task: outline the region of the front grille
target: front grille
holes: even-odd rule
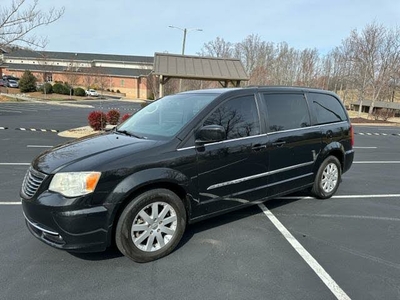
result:
[[[46,177],[46,175],[35,170],[31,167],[27,172],[24,179],[22,187],[22,191],[24,195],[25,195],[29,198],[32,198],[35,194],[39,188],[41,184]]]

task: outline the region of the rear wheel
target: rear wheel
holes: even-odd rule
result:
[[[183,235],[186,225],[186,212],[182,201],[176,194],[169,190],[165,189],[155,189],[146,192],[133,199],[127,206],[122,213],[118,221],[116,229],[116,243],[119,250],[126,256],[137,262],[146,262],[158,259],[169,254],[177,246]]]
[[[311,192],[316,198],[325,199],[330,198],[337,190],[339,186],[341,178],[341,165],[338,159],[333,156],[329,156],[324,160],[319,169],[316,176]]]

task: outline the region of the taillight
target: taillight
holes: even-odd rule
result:
[[[350,129],[351,143],[352,148],[354,145],[354,131],[353,126],[350,126]]]

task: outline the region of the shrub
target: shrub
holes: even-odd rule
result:
[[[117,125],[119,121],[120,115],[119,111],[115,110],[110,110],[107,114],[107,122],[111,125]]]
[[[107,121],[107,117],[106,114],[100,111],[93,111],[88,115],[88,119],[90,127],[94,129],[96,131],[104,129],[106,126]]]
[[[74,90],[74,95],[77,96],[85,96],[86,94],[84,89],[79,87]]]
[[[52,85],[49,83],[47,82],[43,84],[39,89],[39,91],[40,91],[44,94],[52,94],[53,92]]]
[[[380,119],[386,121],[390,118],[394,117],[395,113],[394,113],[393,109],[383,108],[377,108],[373,111],[372,115],[376,121]]]
[[[116,93],[120,93],[120,91],[121,90],[117,89]]]
[[[111,92],[114,93],[114,89],[112,89]]]
[[[53,86],[53,92],[58,94],[69,95],[71,87],[67,85],[60,83],[55,83]],[[72,89],[72,93],[73,95],[73,91]]]
[[[124,114],[121,119],[121,123],[127,120],[127,119],[131,117],[131,115],[129,114]]]
[[[24,93],[28,92],[32,92],[36,91],[36,84],[37,80],[35,76],[28,70],[26,70],[22,76],[19,81],[19,85],[20,91]]]
[[[61,83],[58,82],[54,84],[53,87],[53,92],[57,94],[63,94],[63,91],[65,87],[63,87],[65,86]]]
[[[109,92],[110,92],[110,89],[108,87],[106,91]]]

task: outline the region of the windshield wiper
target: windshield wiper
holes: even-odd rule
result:
[[[121,133],[126,135],[129,136],[141,139],[146,139],[146,137],[137,135],[133,133],[129,132],[126,130],[114,130],[118,133]]]

